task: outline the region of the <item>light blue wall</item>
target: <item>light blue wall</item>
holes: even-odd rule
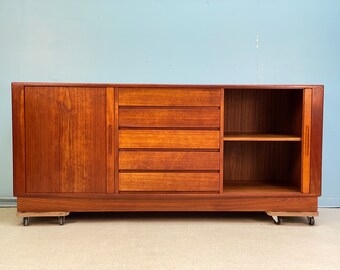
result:
[[[150,83],[231,84],[294,84],[325,84],[325,96],[323,176],[323,194],[320,204],[324,206],[340,206],[339,140],[340,90],[340,1],[301,1],[297,0],[275,1],[234,0],[230,1],[200,0],[127,0],[115,1],[93,0],[64,1],[50,0],[0,0],[0,184],[0,197],[12,196],[11,109],[10,82],[15,81],[101,82]]]

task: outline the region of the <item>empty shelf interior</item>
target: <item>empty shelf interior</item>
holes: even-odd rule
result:
[[[297,137],[301,137],[302,114],[302,103],[303,91],[297,90],[246,89],[226,89],[224,93],[224,132],[227,134],[252,134],[256,133],[263,134],[269,134],[283,136],[279,134],[290,135]]]
[[[270,190],[289,189],[294,189],[299,190],[301,186],[301,156],[300,154],[301,142],[271,142],[226,141],[224,144],[224,167],[223,174],[225,191],[234,189],[253,190],[265,189]]]

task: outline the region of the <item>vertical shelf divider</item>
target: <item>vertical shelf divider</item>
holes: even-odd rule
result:
[[[115,121],[114,116],[114,89],[113,87],[109,87],[107,88],[106,89],[106,111],[107,133],[107,164],[106,187],[106,192],[109,193],[114,193],[115,191],[115,143],[114,139],[115,135],[113,126],[114,126]]]
[[[221,88],[221,97],[220,116],[220,162],[219,160],[220,164],[220,193],[223,193],[224,191],[224,90],[225,92],[224,88]]]
[[[118,119],[119,120],[118,114],[119,114],[119,88],[115,87],[117,88],[114,88],[114,124],[115,146],[114,151],[115,171],[115,177],[114,181],[115,185],[115,193],[119,193],[119,127]]]

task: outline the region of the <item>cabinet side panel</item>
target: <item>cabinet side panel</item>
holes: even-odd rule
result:
[[[320,196],[321,194],[321,189],[322,167],[322,146],[323,114],[323,110],[324,88],[322,87],[316,87],[312,89],[312,100],[311,137],[311,148],[310,152],[311,158],[311,172],[310,177],[311,181],[310,186],[310,193]]]
[[[13,151],[13,192],[14,196],[18,196],[26,193],[25,172],[25,109],[24,86],[21,84],[12,84],[12,129]]]

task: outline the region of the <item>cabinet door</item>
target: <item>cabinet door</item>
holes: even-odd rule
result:
[[[311,171],[311,158],[310,153],[311,133],[312,99],[312,89],[306,88],[303,92],[303,113],[302,117],[303,121],[302,128],[302,133],[301,164],[302,171],[301,176],[302,179],[301,184],[301,193],[310,193],[310,189],[311,177],[310,179]]]
[[[65,87],[25,87],[25,127],[26,193],[105,193],[107,176],[107,148],[112,151],[112,147],[107,147],[107,139],[113,135],[107,136],[107,110],[106,106],[107,100],[107,88]]]

